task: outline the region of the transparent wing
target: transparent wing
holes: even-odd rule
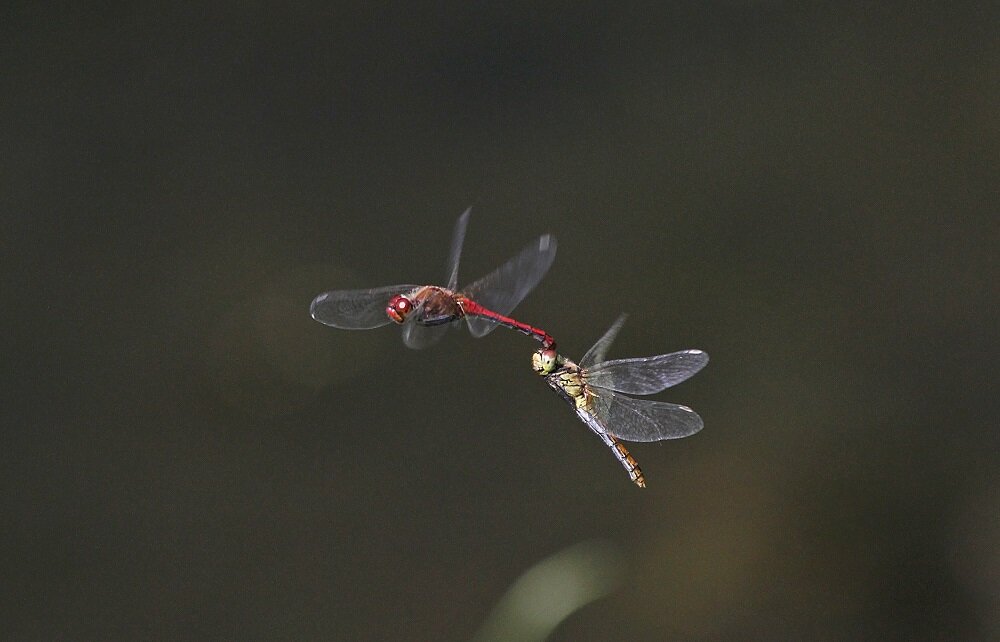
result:
[[[627,314],[621,314],[612,325],[598,341],[590,348],[580,361],[580,366],[587,369],[590,365],[604,360],[607,351],[627,318]]]
[[[619,392],[644,395],[653,394],[680,383],[697,373],[707,364],[709,359],[707,353],[699,350],[686,350],[678,352],[650,357],[634,358],[606,361],[587,368],[584,375],[588,385],[597,386]]]
[[[451,324],[449,323],[427,326],[416,322],[416,315],[411,315],[404,325],[402,333],[404,345],[412,349],[423,349],[439,342],[447,332]]]
[[[471,210],[471,206],[460,216],[456,222],[453,232],[447,266],[446,277],[447,275],[447,289],[453,291],[457,288],[459,262]]]
[[[597,395],[593,400],[593,413],[610,434],[626,441],[649,442],[686,437],[702,429],[703,422],[699,415],[686,406],[663,402],[638,399],[617,395],[612,391],[598,388],[593,390]]]
[[[462,293],[489,310],[506,316],[534,289],[549,269],[555,257],[557,245],[555,237],[547,234],[540,237],[524,248],[521,252],[494,271],[470,285],[462,289]],[[470,330],[474,337],[482,337],[498,327],[495,323],[481,318],[467,317]]]
[[[420,286],[412,285],[395,285],[365,290],[342,290],[330,291],[319,295],[311,303],[310,314],[317,321],[330,326],[343,329],[369,329],[382,326],[392,322],[386,313],[387,303],[393,295],[410,292]]]

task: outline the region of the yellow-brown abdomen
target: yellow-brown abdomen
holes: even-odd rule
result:
[[[614,449],[618,458],[629,474],[632,481],[638,486],[643,488],[646,486],[644,476],[636,461],[625,447],[619,440],[614,440]]]

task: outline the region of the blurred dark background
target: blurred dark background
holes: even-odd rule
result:
[[[551,639],[986,639],[1000,635],[996,374],[998,206],[998,9],[988,3],[804,6],[794,2],[692,2],[659,7],[463,3],[392,7],[246,3],[180,8],[169,2],[105,6],[7,5],[2,15],[2,351],[2,617],[5,636],[36,639],[181,638],[470,639],[512,582],[541,559],[594,538],[619,547],[625,584],[561,622]],[[543,231],[558,236],[560,252],[548,276],[515,314],[552,332],[565,353],[579,358],[621,310],[632,313],[610,356],[640,356],[696,347],[711,353],[708,369],[658,398],[694,406],[706,430],[684,441],[634,445],[650,488],[637,490],[609,453],[528,368],[533,341],[503,330],[478,341],[458,331],[430,351],[405,350],[395,328],[350,333],[321,326],[307,316],[311,298],[325,289],[442,281],[452,223],[468,205],[474,206],[462,268],[466,282],[486,273]]]

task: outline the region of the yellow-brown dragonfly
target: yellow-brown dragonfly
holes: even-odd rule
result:
[[[624,394],[650,395],[682,382],[699,372],[708,362],[708,354],[700,350],[686,350],[657,356],[603,361],[607,351],[627,317],[622,314],[577,364],[551,348],[542,347],[533,354],[532,365],[535,372],[545,378],[546,383],[573,407],[577,415],[612,451],[637,486],[645,487],[645,478],[636,461],[620,441],[649,442],[686,437],[702,430],[703,422],[700,416],[687,406],[664,402],[631,398]]]

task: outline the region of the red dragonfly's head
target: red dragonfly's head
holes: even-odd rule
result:
[[[387,315],[396,323],[401,324],[405,321],[408,315],[413,311],[414,305],[410,299],[400,294],[396,294],[389,301],[386,310]]]

